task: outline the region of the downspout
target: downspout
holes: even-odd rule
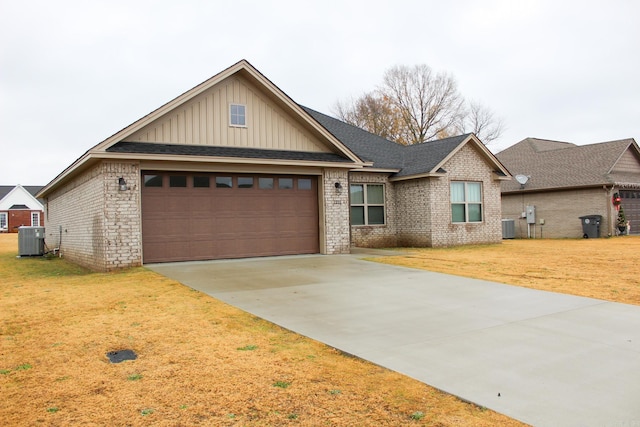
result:
[[[605,185],[602,186],[607,196],[606,199],[607,225],[608,237],[614,236],[613,227],[613,205],[611,201],[613,197],[614,191],[615,186],[613,185],[609,188]]]

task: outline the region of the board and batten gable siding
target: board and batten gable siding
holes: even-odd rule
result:
[[[233,76],[223,81],[159,118],[128,137],[127,141],[138,142],[151,142],[173,144],[245,147],[266,149],[317,152],[330,152],[329,148],[312,135],[292,117],[246,80],[238,76]],[[246,127],[231,126],[229,120],[229,107],[232,103],[246,105]]]
[[[106,161],[97,164],[79,174],[72,180],[57,189],[47,197],[45,208],[45,243],[49,249],[58,248],[63,256],[73,262],[93,270],[104,271],[142,265],[139,187],[140,174],[138,162],[114,162]],[[127,181],[128,190],[119,191],[118,177],[122,177]]]

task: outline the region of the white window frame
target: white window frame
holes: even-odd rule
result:
[[[229,106],[229,125],[232,127],[236,127],[247,128],[247,108],[245,104],[231,103]],[[234,107],[242,107],[242,115],[237,114],[233,112]],[[234,118],[242,117],[244,123],[234,123]]]
[[[350,183],[349,187],[350,193],[350,212],[352,207],[363,207],[364,213],[364,224],[353,224],[353,218],[350,218],[350,225],[358,227],[367,226],[386,226],[386,188],[384,184],[378,183]],[[369,203],[368,198],[368,186],[378,186],[382,187],[383,203]],[[383,223],[369,224],[369,207],[383,207]],[[363,203],[354,203],[351,197],[351,186],[362,186],[363,190]]]
[[[6,212],[0,212],[0,230],[8,230],[8,213]]]
[[[450,186],[450,198],[451,220],[452,224],[459,224],[474,223],[476,224],[484,222],[484,213],[483,200],[484,196],[483,185],[482,181],[451,181]],[[464,201],[453,201],[453,184],[464,184]],[[478,184],[480,187],[480,201],[470,201],[468,186],[470,184]],[[465,216],[464,221],[454,221],[453,206],[456,205],[464,205],[464,212]],[[480,220],[469,221],[469,205],[479,205],[480,209]]]
[[[31,214],[31,226],[40,226],[40,212],[36,212],[32,211]],[[34,222],[34,217],[37,220],[35,221]]]

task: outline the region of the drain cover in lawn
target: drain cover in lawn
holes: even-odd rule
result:
[[[107,353],[106,355],[109,359],[111,363],[119,363],[126,360],[133,360],[137,359],[136,353],[132,350],[126,350],[112,351]]]

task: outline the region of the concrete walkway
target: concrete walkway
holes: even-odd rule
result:
[[[379,264],[359,259],[362,255],[321,256],[323,255],[147,265],[153,270],[262,318],[346,352],[414,378],[464,399],[536,426],[605,426],[640,427],[640,307],[527,289],[490,282]]]

